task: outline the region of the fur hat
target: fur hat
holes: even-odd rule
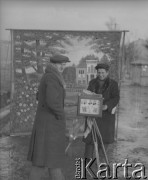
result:
[[[102,63],[101,63],[97,64],[97,66],[95,68],[96,70],[100,69],[104,69],[108,71],[110,67],[108,64]]]

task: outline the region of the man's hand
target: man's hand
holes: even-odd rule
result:
[[[103,111],[107,110],[108,106],[107,108],[107,105],[103,105],[102,108]]]

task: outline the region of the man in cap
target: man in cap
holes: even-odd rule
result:
[[[62,172],[62,167],[64,166],[65,158],[65,119],[64,106],[65,90],[65,86],[63,78],[61,74],[63,71],[67,62],[70,62],[68,57],[61,55],[56,55],[51,57],[44,74],[41,79],[39,87],[38,96],[38,105],[32,132],[29,149],[28,156],[28,160],[32,162],[32,168],[30,174],[29,180],[40,180],[42,176],[43,171],[45,167],[48,168],[49,174],[52,180],[65,180],[64,176]]]
[[[97,94],[102,94],[103,98],[103,105],[102,110],[103,110],[101,118],[96,118],[96,122],[99,128],[100,132],[102,136],[103,141],[107,148],[107,144],[111,143],[114,141],[115,123],[115,115],[112,110],[116,107],[119,101],[119,94],[118,83],[114,80],[109,78],[109,65],[107,64],[100,63],[95,67],[97,71],[97,77],[89,82],[88,90],[93,92]],[[84,157],[88,159],[93,158],[94,145],[93,142],[92,134],[91,131],[85,139],[84,137],[85,147],[85,153]],[[98,138],[98,142],[99,150],[101,147],[100,140]]]

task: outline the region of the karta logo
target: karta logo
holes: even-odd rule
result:
[[[94,159],[90,159],[84,158],[86,159],[80,158],[76,158],[75,167],[76,165],[75,178],[78,179],[87,179],[87,173],[93,179],[118,179],[118,169],[121,168],[122,168],[123,173],[123,177],[126,179],[132,179],[130,178],[137,179],[147,179],[147,176],[145,176],[145,166],[141,163],[136,163],[133,165],[129,163],[128,164],[128,159],[125,159],[124,163],[113,163],[112,166],[112,170],[109,164],[104,163],[100,163],[98,166],[98,168],[97,172],[94,172],[94,170],[92,167],[93,164],[96,163],[96,158]],[[130,175],[129,174],[129,168],[132,168],[132,171]]]

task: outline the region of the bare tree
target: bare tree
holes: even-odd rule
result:
[[[118,30],[118,25],[115,18],[114,17],[110,17],[109,20],[104,24],[107,26],[108,30],[112,31],[117,30]]]

